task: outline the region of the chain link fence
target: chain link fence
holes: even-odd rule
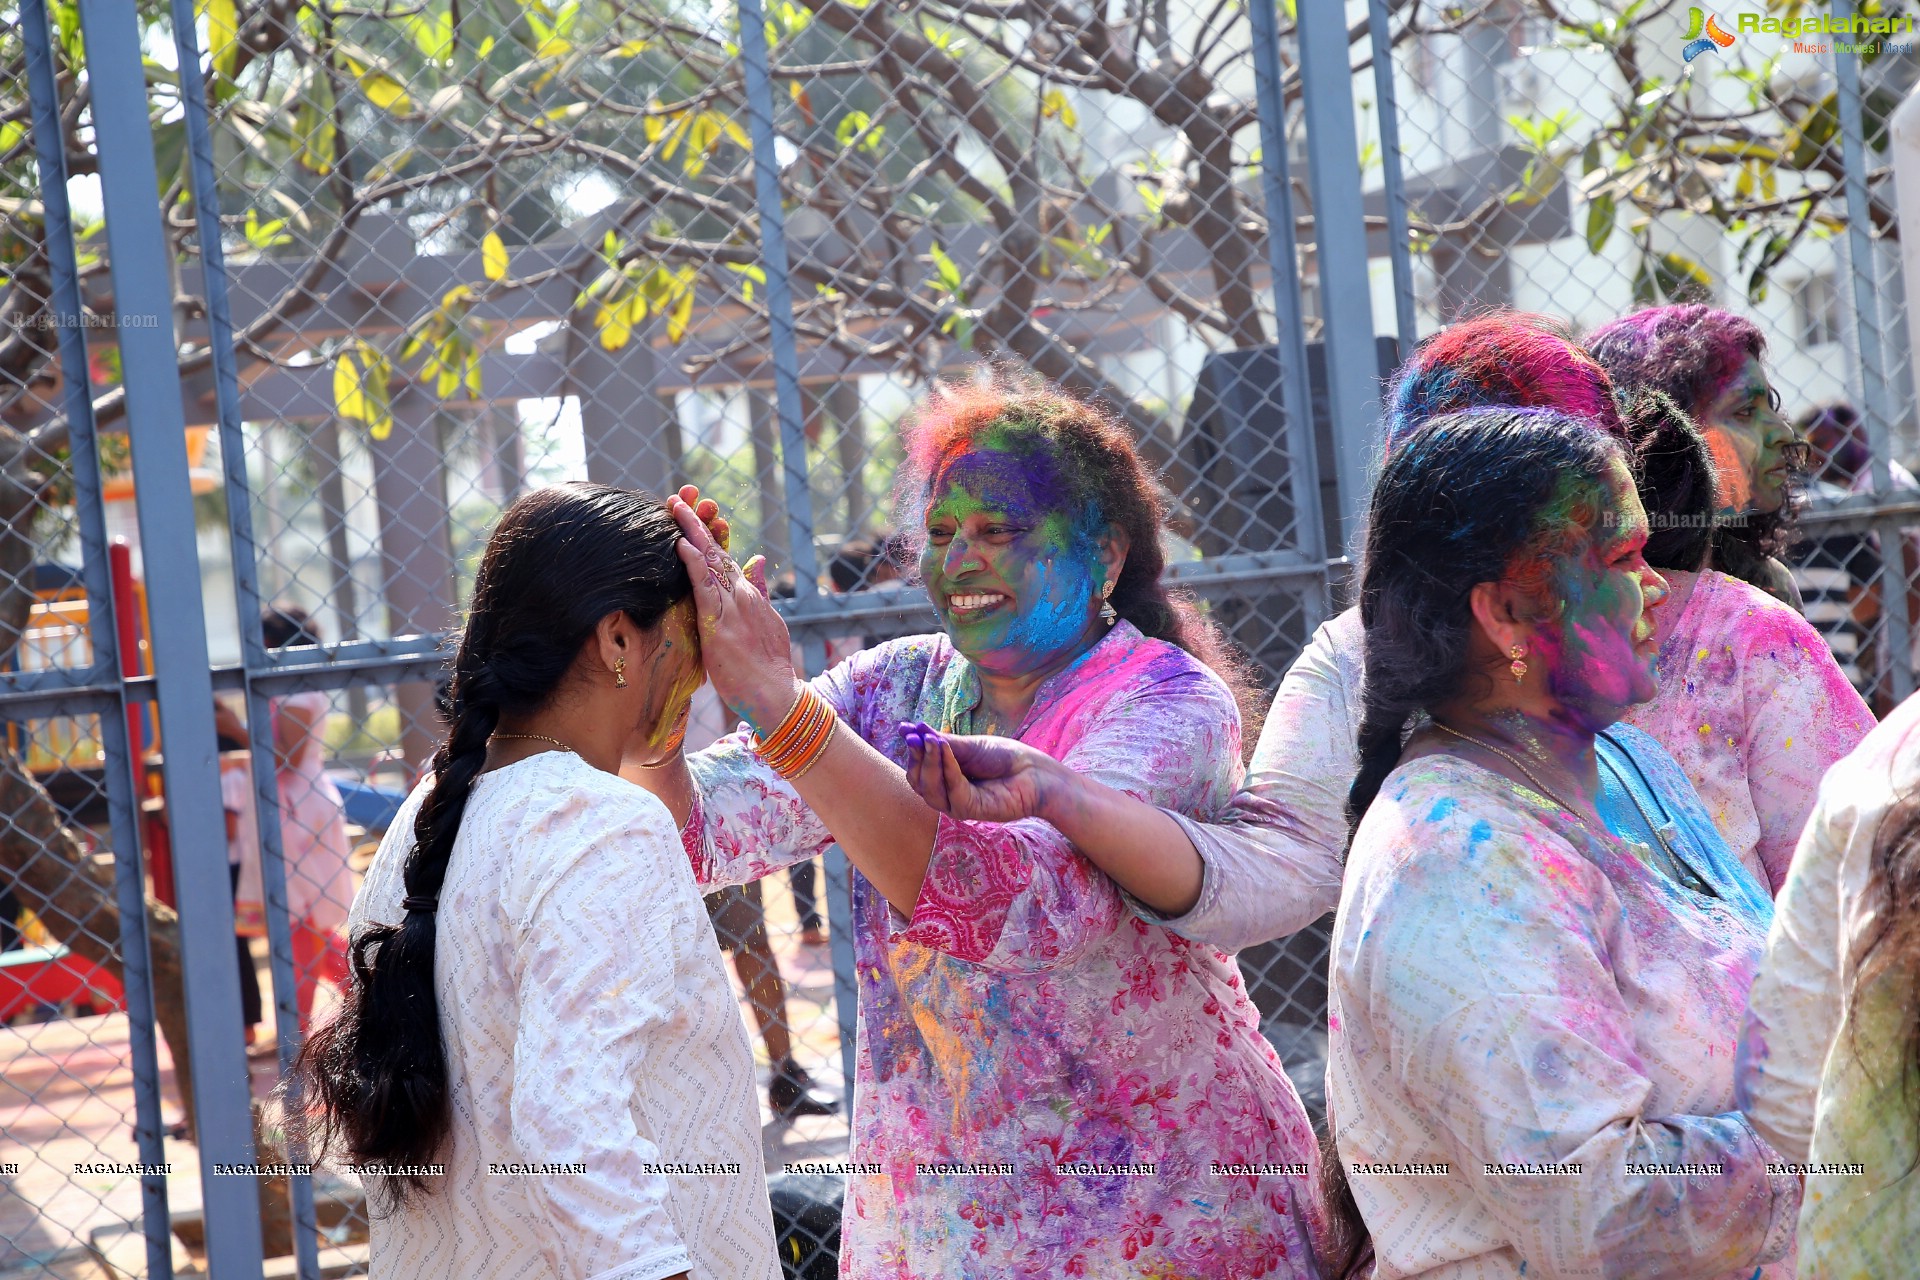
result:
[[[1372,433],[1350,373],[1377,381],[1417,338],[1478,305],[1510,304],[1593,326],[1642,302],[1703,295],[1757,318],[1789,413],[1851,395],[1878,458],[1915,452],[1904,321],[1882,178],[1886,107],[1912,81],[1910,54],[1862,59],[1862,157],[1849,163],[1832,56],[1774,54],[1758,35],[1685,61],[1687,13],[1675,4],[1358,2],[1316,36],[1348,50],[1352,76],[1307,77],[1292,12],[1222,4],[742,3],[184,3],[116,11],[28,0],[0,58],[47,81],[39,108],[8,88],[0,115],[0,255],[7,276],[0,388],[12,464],[0,471],[0,693],[9,722],[1,870],[5,1010],[0,1276],[248,1271],[262,1252],[305,1278],[364,1269],[367,1220],[360,1188],[323,1170],[228,1191],[200,1160],[284,1142],[267,1099],[307,1025],[339,999],[341,924],[373,848],[440,738],[435,683],[482,545],[500,511],[526,488],[578,477],[663,491],[694,482],[728,511],[738,552],[768,555],[806,668],[935,624],[887,525],[901,417],[932,380],[992,358],[1103,399],[1124,416],[1176,501],[1175,569],[1273,682],[1338,600],[1353,517],[1351,443]],[[766,1151],[790,1275],[832,1274],[837,1186],[786,1168],[845,1152],[853,983],[844,857],[711,904],[763,1068]],[[1912,687],[1894,605],[1915,567],[1896,494],[1818,499],[1796,561],[1827,632],[1880,702]],[[1326,922],[1240,958],[1270,1036],[1317,1115],[1324,1050]],[[198,560],[218,767],[193,774],[164,755],[155,701],[182,694],[146,598],[192,574]],[[108,254],[111,129],[150,131],[158,194],[165,286],[136,297]],[[126,444],[130,413],[164,399],[194,499],[163,527]],[[1341,179],[1365,228],[1373,323],[1322,256]],[[121,356],[147,321],[171,333],[175,373],[127,398]],[[200,1096],[222,1098],[227,1136],[171,1134]],[[142,107],[104,106],[94,78],[139,65]],[[193,797],[228,823],[183,849],[171,843]],[[239,1067],[193,1088],[181,1067],[219,1043]],[[1313,150],[1345,111],[1360,143],[1344,161]],[[263,1246],[230,1225],[258,1190]],[[217,969],[238,996],[199,995]],[[708,704],[695,734],[728,728]],[[180,934],[212,940],[181,960]]]

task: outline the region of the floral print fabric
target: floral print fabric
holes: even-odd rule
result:
[[[974,823],[942,817],[920,899],[904,919],[856,872],[853,878],[860,1023],[851,1160],[872,1168],[849,1177],[840,1273],[855,1280],[1000,1280],[1005,1277],[1136,1276],[1211,1278],[1316,1276],[1311,1217],[1317,1146],[1300,1101],[1265,1040],[1232,958],[1135,917],[1115,886],[1046,822]],[[1225,685],[1188,655],[1121,622],[1076,664],[1043,684],[1018,737],[1094,778],[1170,811],[1204,820],[1227,809],[1241,777],[1237,711]],[[755,760],[740,733],[691,758],[700,802],[686,829],[697,878],[707,886],[743,882],[820,852],[832,838],[794,791]],[[899,640],[860,653],[813,682],[844,722],[898,765],[906,760],[896,723],[916,718],[953,732],[970,732],[981,691],[972,667],[940,635]]]

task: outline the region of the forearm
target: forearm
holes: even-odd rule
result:
[[[1079,774],[1065,765],[1058,765],[1038,814],[1070,841],[1078,851],[1130,895],[1159,915],[1176,918],[1192,910],[1200,899],[1205,868],[1200,855],[1180,825],[1159,808]]]
[[[901,916],[911,917],[920,895],[938,825],[938,815],[911,788],[904,772],[842,722],[821,758],[790,784],[825,826],[852,862]]]

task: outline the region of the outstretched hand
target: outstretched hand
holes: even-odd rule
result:
[[[898,726],[908,749],[907,779],[930,808],[964,821],[1008,822],[1043,815],[1044,806],[1058,789],[1064,766],[1037,749],[1007,737],[945,734],[921,722],[906,722]]]
[[[691,504],[680,494],[668,499],[668,508],[684,535],[676,548],[692,579],[703,663],[717,695],[729,706],[736,708],[762,733],[770,732],[792,706],[799,693],[787,627],[769,601],[764,557],[756,556],[743,568],[732,560],[712,528],[717,520],[721,539],[726,535],[725,525],[715,511],[704,519],[699,511],[710,503]]]

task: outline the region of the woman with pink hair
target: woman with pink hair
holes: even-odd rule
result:
[[[1765,339],[1751,322],[1722,310],[1693,304],[1647,308],[1611,322],[1589,337],[1594,355],[1623,389],[1662,391],[1696,420],[1713,456],[1720,501],[1705,564],[1675,567],[1666,574],[1673,594],[1657,615],[1661,695],[1627,712],[1625,720],[1660,739],[1679,760],[1731,847],[1777,894],[1827,769],[1857,747],[1874,725],[1874,716],[1848,681],[1823,638],[1786,599],[1791,584],[1777,558],[1790,521],[1794,439],[1761,364]]]

